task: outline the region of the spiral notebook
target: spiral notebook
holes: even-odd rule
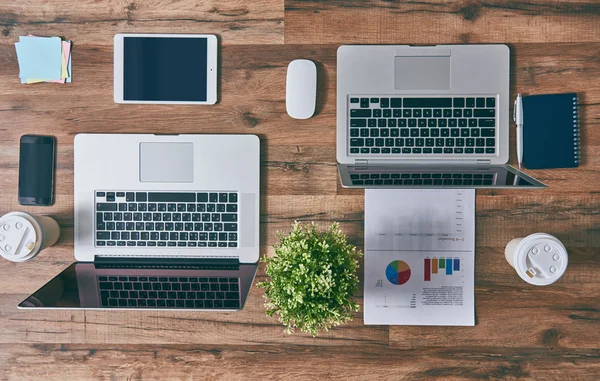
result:
[[[580,151],[578,106],[577,93],[568,93],[565,94],[535,95],[523,97],[523,163],[527,169],[569,168],[578,167],[579,163]]]

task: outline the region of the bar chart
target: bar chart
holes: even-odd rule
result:
[[[439,257],[441,258],[433,257],[435,258],[424,258],[424,281],[431,281],[432,275],[440,275],[451,276],[461,271],[461,262],[460,258]]]

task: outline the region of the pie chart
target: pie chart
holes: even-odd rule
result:
[[[402,285],[406,283],[410,279],[411,271],[409,266],[404,262],[399,260],[395,260],[388,265],[386,269],[386,276],[389,282],[395,285]]]

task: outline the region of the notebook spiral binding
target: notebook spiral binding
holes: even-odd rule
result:
[[[579,165],[580,153],[580,140],[579,117],[579,109],[577,97],[576,95],[573,99],[573,129],[574,151],[574,163]]]

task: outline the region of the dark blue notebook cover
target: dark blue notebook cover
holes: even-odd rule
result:
[[[576,92],[566,94],[536,95],[523,97],[523,163],[526,168],[531,169],[566,168],[578,167],[579,161],[579,139],[578,102]]]

